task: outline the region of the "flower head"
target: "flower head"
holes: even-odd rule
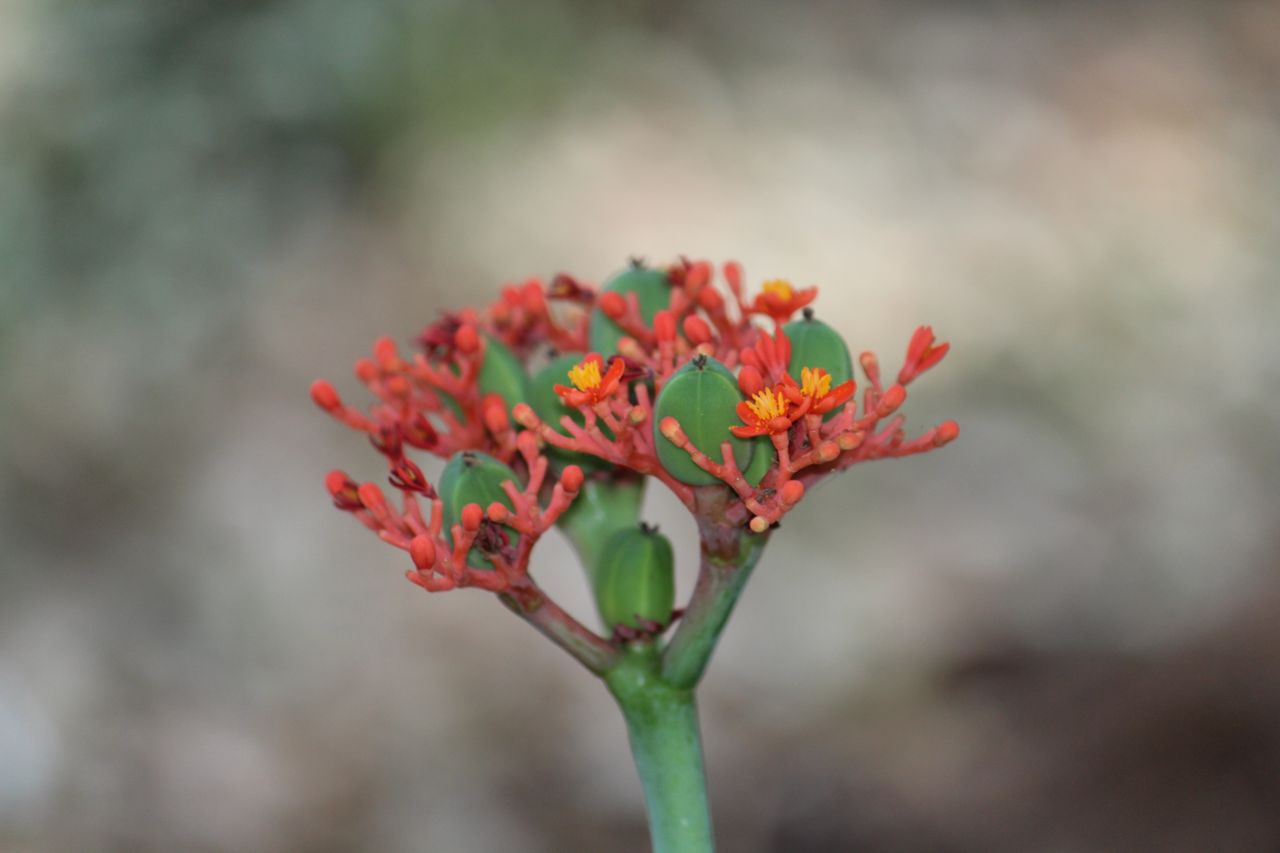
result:
[[[856,385],[854,381],[850,380],[832,388],[833,378],[824,368],[803,367],[801,371],[801,381],[798,386],[790,376],[786,377],[782,391],[793,404],[806,406],[807,413],[824,415],[845,404],[853,395]]]
[[[554,389],[561,397],[567,405],[578,407],[586,405],[595,405],[611,397],[619,386],[627,364],[623,358],[614,358],[606,372],[602,373],[603,358],[597,353],[592,353],[568,371],[568,377],[573,386],[555,385]]]
[[[788,280],[776,279],[765,282],[762,286],[762,291],[756,298],[751,308],[754,313],[768,315],[779,323],[785,322],[796,312],[811,304],[817,297],[817,288],[796,289]]]
[[[790,406],[788,399],[779,390],[763,389],[758,392],[749,400],[744,400],[738,407],[738,414],[746,426],[732,427],[731,432],[739,438],[744,438],[785,433],[792,426],[792,419],[787,416]]]

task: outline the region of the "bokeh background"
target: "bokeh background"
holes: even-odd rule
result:
[[[504,282],[565,271],[600,282],[629,256],[739,258],[752,276],[821,285],[824,317],[895,366],[915,324],[933,323],[954,353],[914,389],[905,411],[918,429],[954,416],[963,437],[940,454],[864,466],[816,493],[788,521],[748,592],[703,689],[704,724],[720,843],[725,851],[1273,851],[1280,848],[1280,178],[1280,3],[839,3],[402,0],[5,0],[0,3],[0,848],[16,851],[642,851],[646,831],[621,723],[603,690],[484,594],[424,595],[401,579],[403,558],[329,507],[321,479],[332,466],[373,478],[382,465],[366,443],[313,410],[306,388],[319,375],[355,396],[350,365],[379,333],[409,339],[442,308],[490,298]],[[590,608],[562,542],[539,554],[539,577],[581,613]],[[682,589],[691,582],[692,526],[657,491],[647,509],[683,546]]]

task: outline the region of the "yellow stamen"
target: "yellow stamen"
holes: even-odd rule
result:
[[[569,370],[568,377],[577,389],[584,392],[599,388],[602,382],[599,363],[595,359],[582,362]]]
[[[788,402],[780,392],[776,392],[765,389],[758,392],[753,396],[752,400],[748,401],[748,406],[754,415],[762,422],[767,422],[786,415]]]
[[[803,394],[818,400],[830,393],[832,381],[831,375],[821,368],[815,368],[803,367],[801,373]]]
[[[763,283],[762,288],[765,293],[773,295],[783,300],[789,300],[794,296],[794,291],[790,282],[781,279],[767,281]]]

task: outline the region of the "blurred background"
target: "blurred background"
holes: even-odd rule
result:
[[[321,480],[330,467],[381,477],[381,462],[365,441],[314,410],[306,389],[320,375],[360,401],[349,367],[381,333],[408,340],[443,308],[490,298],[504,282],[565,271],[598,283],[634,255],[742,260],[750,276],[821,285],[823,316],[896,370],[912,329],[927,321],[955,348],[905,406],[917,430],[952,416],[964,431],[943,453],[863,466],[811,496],[774,540],[702,690],[717,828],[724,851],[1273,851],[1280,848],[1280,352],[1280,3],[840,3],[399,0],[2,0],[0,33],[0,849],[16,851],[643,851],[642,804],[618,716],[601,687],[482,593],[426,596],[401,579],[404,558],[330,507]],[[590,612],[577,569],[558,540],[539,553],[538,576],[579,613]],[[683,546],[682,593],[692,580],[693,526],[656,490],[647,509]]]

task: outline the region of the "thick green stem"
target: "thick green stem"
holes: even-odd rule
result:
[[[628,654],[605,678],[627,722],[633,756],[644,788],[653,853],[712,853],[714,845],[694,690],[674,688],[661,679],[658,672],[659,659],[653,646],[632,647]]]
[[[695,589],[677,630],[665,652],[661,672],[665,681],[677,688],[692,688],[700,681],[727,622],[754,568],[762,555],[768,535],[740,534],[733,537],[718,538],[704,531],[700,572]]]

